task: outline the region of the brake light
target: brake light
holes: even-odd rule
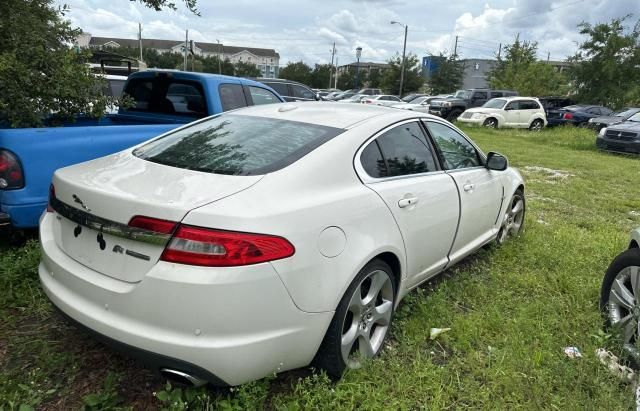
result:
[[[141,216],[134,216],[129,222],[129,227],[139,228],[158,233],[165,234],[172,234],[177,226],[177,223],[172,221],[157,219],[149,217]]]
[[[574,118],[573,114],[569,112],[565,113],[564,112],[563,118],[569,120]]]
[[[22,168],[16,156],[12,153],[6,150],[0,150],[0,189],[16,189],[24,187],[24,178]]]
[[[240,266],[254,264],[285,258],[295,254],[295,248],[290,242],[281,237],[269,235],[208,229],[199,227],[180,225],[161,256],[163,261],[192,265],[217,267]]]
[[[46,211],[49,212],[53,212],[54,210],[53,205],[52,207],[52,202],[56,197],[54,184],[51,184],[49,190],[49,200],[48,202]]]

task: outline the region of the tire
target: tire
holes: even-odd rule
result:
[[[544,127],[544,122],[540,119],[536,119],[530,124],[529,129],[529,131],[542,131],[542,130]]]
[[[447,121],[452,122],[456,120],[462,113],[463,111],[459,109],[453,109],[449,114],[446,119]]]
[[[392,271],[388,264],[381,260],[375,259],[370,262],[359,272],[350,285],[341,300],[314,360],[314,364],[319,368],[326,371],[327,375],[334,380],[341,378],[345,368],[360,368],[361,360],[355,350],[367,358],[372,358],[381,351],[392,321],[396,297],[395,283]],[[362,291],[368,291],[364,299],[374,298],[369,305],[363,305]],[[354,335],[351,344],[342,344],[343,338],[348,335]],[[380,285],[379,290],[372,298],[372,284]],[[384,307],[384,316],[376,315],[376,308]],[[366,340],[369,342],[368,350],[360,352],[360,344],[364,349]]]
[[[487,118],[483,123],[483,125],[484,127],[496,129],[498,126],[498,121],[494,118],[490,117],[492,118]]]
[[[511,237],[516,237],[523,232],[524,228],[526,209],[526,201],[523,190],[519,189],[514,192],[514,193],[509,202],[498,233],[496,238],[496,242],[499,246],[503,244]],[[519,201],[521,201],[521,205],[517,206]]]
[[[636,368],[640,368],[640,353],[637,348],[638,338],[638,327],[640,323],[640,304],[638,300],[640,296],[640,249],[633,248],[625,251],[617,256],[608,267],[602,282],[600,300],[600,308],[605,320],[605,325],[621,343],[624,353]],[[634,277],[637,281],[635,287],[631,284]]]

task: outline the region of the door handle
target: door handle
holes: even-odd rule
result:
[[[464,191],[469,192],[474,190],[475,186],[475,184],[464,184],[463,187]]]
[[[404,208],[417,203],[418,202],[418,198],[416,197],[412,197],[410,198],[405,198],[401,199],[398,201],[398,205],[400,208]]]

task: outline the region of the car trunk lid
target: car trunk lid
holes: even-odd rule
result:
[[[155,219],[178,223],[191,210],[232,195],[251,186],[260,180],[262,176],[236,176],[215,174],[172,167],[143,160],[128,153],[121,153],[56,171],[53,180],[55,195],[54,208],[58,214],[55,225],[55,236],[58,246],[70,257],[82,264],[105,275],[127,282],[138,283],[160,258],[170,234],[154,233],[147,230],[131,229],[128,224],[134,216],[146,216]]]

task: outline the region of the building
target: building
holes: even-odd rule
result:
[[[277,78],[279,73],[279,54],[273,49],[232,46],[227,46],[221,43],[194,42],[194,54],[205,57],[212,56],[216,56],[224,60],[227,59],[232,63],[245,62],[254,64],[261,70],[261,77],[272,78]],[[77,46],[82,47],[102,48],[104,47],[115,48],[124,47],[139,48],[139,40],[135,39],[111,38],[107,37],[95,37],[88,33],[83,33],[77,40]],[[153,49],[160,53],[184,53],[184,40],[142,39],[142,45],[143,49]]]

